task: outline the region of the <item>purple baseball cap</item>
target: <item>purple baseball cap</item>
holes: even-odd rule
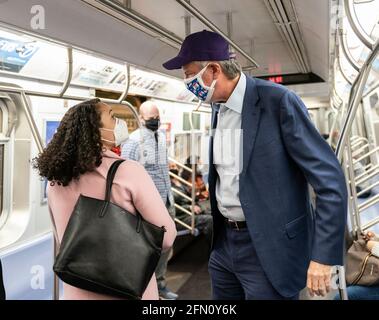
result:
[[[183,42],[178,55],[164,63],[163,67],[169,70],[178,69],[187,64],[193,61],[216,61],[229,60],[230,56],[228,43],[222,36],[217,33],[204,30],[203,31],[194,33],[187,36]]]

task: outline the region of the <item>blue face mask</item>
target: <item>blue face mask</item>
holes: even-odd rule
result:
[[[214,92],[214,88],[217,81],[217,79],[213,80],[211,86],[206,86],[203,81],[202,76],[209,64],[207,64],[199,73],[192,77],[184,80],[184,82],[188,90],[191,92],[202,101],[206,102],[210,102],[211,99]]]

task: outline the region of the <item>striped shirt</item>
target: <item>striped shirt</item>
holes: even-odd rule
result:
[[[139,162],[143,165],[153,181],[160,194],[162,199],[165,204],[173,204],[173,198],[171,192],[171,184],[169,176],[168,159],[165,134],[159,130],[155,133],[145,127],[143,127],[133,132],[128,140],[123,146],[121,156],[124,158],[134,160]],[[143,146],[141,151],[140,145]],[[155,135],[157,135],[157,143]],[[141,137],[141,132],[142,134],[142,140]]]

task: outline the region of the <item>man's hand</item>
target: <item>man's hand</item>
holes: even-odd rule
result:
[[[330,290],[330,282],[331,278],[332,266],[326,265],[321,264],[313,261],[311,261],[308,269],[307,280],[307,286],[310,296],[312,297],[315,295],[321,296],[325,296]]]
[[[367,241],[374,240],[372,239],[376,238],[375,232],[374,234],[372,231],[370,231],[364,234],[364,240]]]
[[[201,214],[202,212],[201,206],[200,208],[198,205],[195,205],[194,208],[194,213],[197,215]]]

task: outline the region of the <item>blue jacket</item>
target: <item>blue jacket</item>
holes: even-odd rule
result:
[[[248,77],[242,112],[243,148],[243,166],[239,181],[239,197],[250,235],[253,240],[262,266],[271,283],[282,296],[288,297],[293,296],[306,286],[307,272],[310,260],[329,265],[343,265],[344,239],[347,211],[347,192],[345,179],[339,163],[333,151],[311,122],[306,107],[297,95],[283,86],[266,81]],[[213,141],[211,137],[210,144],[210,159],[209,186],[214,228],[214,236],[213,241],[217,241],[223,218],[217,207],[215,192],[218,175],[213,162]],[[312,208],[309,195],[308,183],[312,186],[316,194],[316,209]],[[212,115],[212,128],[216,128],[217,122],[216,110]]]

